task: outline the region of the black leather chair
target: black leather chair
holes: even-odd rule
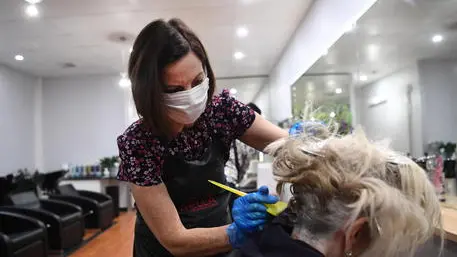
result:
[[[68,202],[80,206],[83,210],[85,218],[85,224],[86,228],[98,228],[105,229],[111,226],[113,222],[114,214],[114,209],[113,202],[110,196],[100,193],[82,190],[77,190],[70,184],[66,185],[58,186],[57,190],[59,194],[57,195],[50,195],[51,199],[56,199]]]
[[[38,219],[47,225],[49,248],[53,250],[57,250],[68,249],[81,243],[84,235],[84,219],[82,214],[82,210],[79,206],[62,201],[52,200],[41,200],[32,192],[20,192],[22,193],[12,194],[8,196],[9,203],[13,205],[0,207],[0,211],[14,212]]]
[[[5,257],[47,257],[48,253],[47,250],[48,246],[46,226],[38,220],[20,214],[8,212],[0,211],[0,256]]]

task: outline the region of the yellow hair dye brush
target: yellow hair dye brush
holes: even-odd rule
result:
[[[267,208],[267,212],[274,216],[278,216],[281,213],[287,208],[288,204],[284,202],[278,201],[277,203],[273,204],[264,204]],[[207,180],[211,183],[223,189],[235,194],[239,196],[245,196],[247,193],[241,191],[222,184],[211,180]]]

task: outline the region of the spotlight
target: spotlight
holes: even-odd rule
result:
[[[360,81],[367,81],[368,79],[369,78],[365,75],[360,75],[359,78]]]
[[[442,35],[438,34],[436,36],[435,34],[432,38],[432,42],[435,43],[439,43],[443,41],[444,39],[444,37]]]
[[[30,17],[37,17],[39,15],[39,11],[36,5],[34,4],[31,4],[27,5],[25,10],[26,14]]]
[[[127,79],[127,74],[125,73],[121,73],[121,79],[119,81],[119,86],[122,88],[126,88],[131,86],[131,82],[128,77]]]
[[[235,52],[234,54],[234,58],[238,60],[240,60],[244,58],[245,57],[244,53],[237,51],[239,52]]]
[[[15,60],[19,61],[23,61],[24,60],[24,56],[20,55],[17,55],[13,58],[15,58]]]
[[[236,31],[236,33],[239,38],[243,38],[247,36],[249,34],[249,30],[245,27],[239,27]]]

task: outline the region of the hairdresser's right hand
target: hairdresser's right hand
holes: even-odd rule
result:
[[[269,195],[267,186],[262,186],[257,192],[248,194],[235,200],[232,210],[232,216],[234,220],[234,223],[230,225],[227,231],[231,243],[234,248],[238,247],[244,239],[245,234],[254,232],[262,229],[264,224],[267,222],[268,214],[266,210],[267,209],[264,204],[275,204],[279,199],[275,196]]]

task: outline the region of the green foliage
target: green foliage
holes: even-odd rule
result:
[[[320,120],[327,122],[331,120],[332,120],[331,114],[332,112],[336,115],[333,118],[334,121],[338,123],[342,123],[343,122],[349,125],[353,124],[352,123],[352,115],[350,111],[349,105],[345,104],[326,104],[319,107],[314,111],[312,115],[315,119]]]
[[[105,157],[101,159],[100,160],[100,165],[103,171],[104,168],[110,169],[114,167],[116,162],[119,162],[119,157],[117,156],[113,156],[111,157]]]
[[[446,158],[450,158],[456,151],[456,143],[449,142],[446,144],[443,143],[441,147],[439,148],[444,148],[444,151]]]

